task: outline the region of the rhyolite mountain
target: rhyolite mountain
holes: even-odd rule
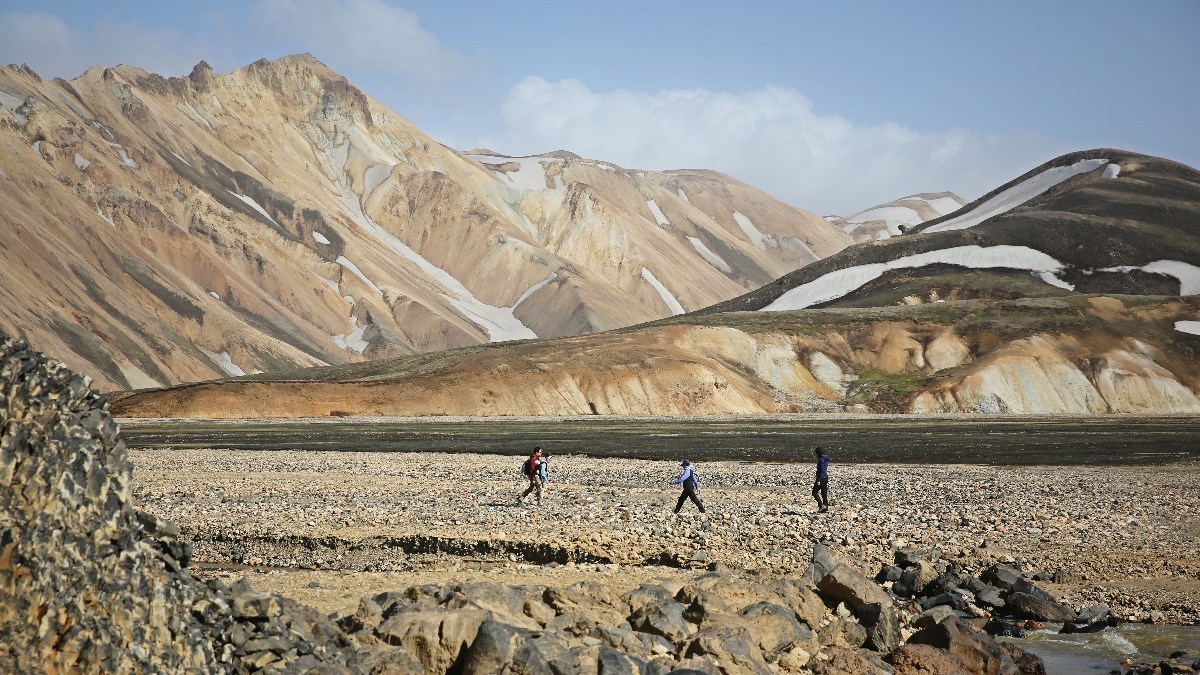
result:
[[[877,205],[848,216],[826,216],[827,220],[840,227],[858,243],[874,240],[885,239],[902,234],[927,221],[939,218],[959,209],[966,204],[961,197],[949,192],[923,193],[912,195]]]
[[[341,364],[523,338],[568,336],[626,326],[699,309],[746,292],[851,244],[851,237],[815,214],[792,207],[732,178],[712,171],[636,171],[562,151],[534,157],[505,157],[488,150],[458,151],[444,147],[310,56],[263,60],[222,75],[201,63],[185,78],[165,78],[133,67],[93,68],[73,80],[43,80],[25,66],[0,67],[0,326],[93,378],[101,389],[135,389],[242,374]]]
[[[359,415],[661,415],[783,412],[1200,413],[1200,172],[1172,161],[1117,150],[1093,150],[1056,158],[954,212],[887,239],[858,244],[791,273],[755,291],[700,311],[601,334],[455,350],[417,357],[181,386],[122,398],[113,404],[120,415],[134,416],[225,417]]]

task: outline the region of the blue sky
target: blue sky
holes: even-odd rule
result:
[[[485,147],[516,155],[564,149],[638,169],[707,168],[722,170],[805,209],[844,214],[914,192],[952,190],[970,199],[1061,153],[1093,147],[1120,147],[1200,166],[1200,138],[1195,121],[1200,105],[1200,2],[1189,0],[1132,2],[1103,0],[1042,2],[623,2],[591,3],[340,0],[253,0],[249,2],[1,2],[0,7],[0,62],[27,63],[44,76],[73,77],[91,65],[126,63],[167,75],[183,75],[201,58],[225,72],[259,59],[308,51],[438,140],[458,148]]]

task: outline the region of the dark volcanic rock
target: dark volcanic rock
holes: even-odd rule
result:
[[[889,654],[884,659],[895,668],[895,675],[971,675],[962,658],[946,650],[923,644],[905,644]]]
[[[1016,618],[1040,621],[1053,621],[1060,622],[1073,621],[1077,618],[1074,610],[1064,604],[1025,593],[1013,592],[1007,598],[1005,608],[1010,615]]]
[[[0,334],[0,672],[248,672],[271,664],[285,670],[301,660],[324,672],[350,672],[379,653],[352,644],[330,620],[310,616],[272,595],[255,593],[245,584],[229,589],[218,582],[206,584],[192,578],[187,568],[191,547],[176,540],[180,530],[172,523],[133,509],[130,460],[104,399],[90,390],[87,379]]]
[[[934,626],[922,630],[910,637],[908,644],[923,644],[946,650],[960,657],[970,672],[989,675],[1010,674],[1019,672],[1015,663],[991,637],[955,619],[949,619]]]

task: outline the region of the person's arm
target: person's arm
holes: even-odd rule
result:
[[[680,484],[685,481],[691,472],[690,466],[682,472],[680,477],[670,483],[672,485]]]

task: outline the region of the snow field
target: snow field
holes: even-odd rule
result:
[[[77,169],[81,171],[86,171],[90,166],[91,162],[78,153],[75,153],[74,158],[74,163]]]
[[[209,351],[198,347],[199,350],[203,353],[226,374],[232,376],[244,376],[246,373],[238,366],[233,362],[227,351],[223,351],[219,353]]]
[[[802,309],[842,297],[876,279],[889,270],[921,267],[941,263],[976,269],[997,268],[1021,269],[1039,273],[1044,280],[1064,267],[1060,262],[1042,252],[1028,247],[1003,245],[990,247],[971,245],[927,252],[903,257],[889,262],[868,264],[834,271],[789,290],[760,311],[786,311]],[[1056,277],[1054,286],[1063,284]]]
[[[382,290],[373,282],[359,269],[357,265],[344,256],[339,256],[336,260],[337,263],[349,270],[370,287],[373,291],[382,296]]]
[[[348,333],[331,336],[340,348],[353,351],[361,355],[369,345],[368,341],[363,340],[363,335],[366,329],[367,325],[358,326],[357,317],[351,316],[351,329]]]
[[[748,217],[736,210],[733,212],[733,218],[753,245],[760,250],[765,250],[767,238],[753,223]]]
[[[499,180],[518,190],[533,191],[546,190],[546,171],[542,162],[558,161],[557,160],[534,157],[526,157],[520,158],[486,155],[468,155],[466,156],[480,163],[496,166],[512,162],[518,163],[520,169],[506,173],[498,172],[492,173]]]
[[[125,148],[119,146],[118,151],[119,155],[124,165],[132,169],[140,169],[140,164],[131,158],[128,154]]]
[[[1103,178],[1108,179],[1114,179],[1120,176],[1121,166],[1117,164],[1109,164],[1105,169],[1102,175]]]
[[[642,278],[648,282],[658,293],[663,301],[670,309],[673,315],[677,315],[685,313],[684,308],[673,295],[655,276],[648,268],[643,266],[641,274]]]
[[[321,244],[328,245],[332,242],[322,233],[314,230],[312,233],[314,240]]]
[[[688,236],[687,238],[697,252],[703,259],[716,268],[726,274],[732,274],[733,271],[730,265],[705,245],[703,241],[695,237]]]
[[[1000,193],[966,213],[923,230],[923,232],[937,232],[970,228],[986,220],[1011,210],[1042,194],[1051,188],[1077,175],[1090,172],[1108,163],[1107,159],[1085,159],[1068,166],[1048,169]]]
[[[232,192],[233,191],[225,190],[230,194],[237,198],[265,217],[278,227],[282,228],[277,221],[276,222],[263,207],[253,199],[247,196]]]
[[[1174,325],[1175,330],[1185,333],[1195,335],[1200,335],[1200,321],[1184,320],[1186,321],[1177,321]]]
[[[657,224],[662,226],[671,224],[665,216],[657,204],[655,200],[651,199],[646,201],[646,203],[652,214]]]

